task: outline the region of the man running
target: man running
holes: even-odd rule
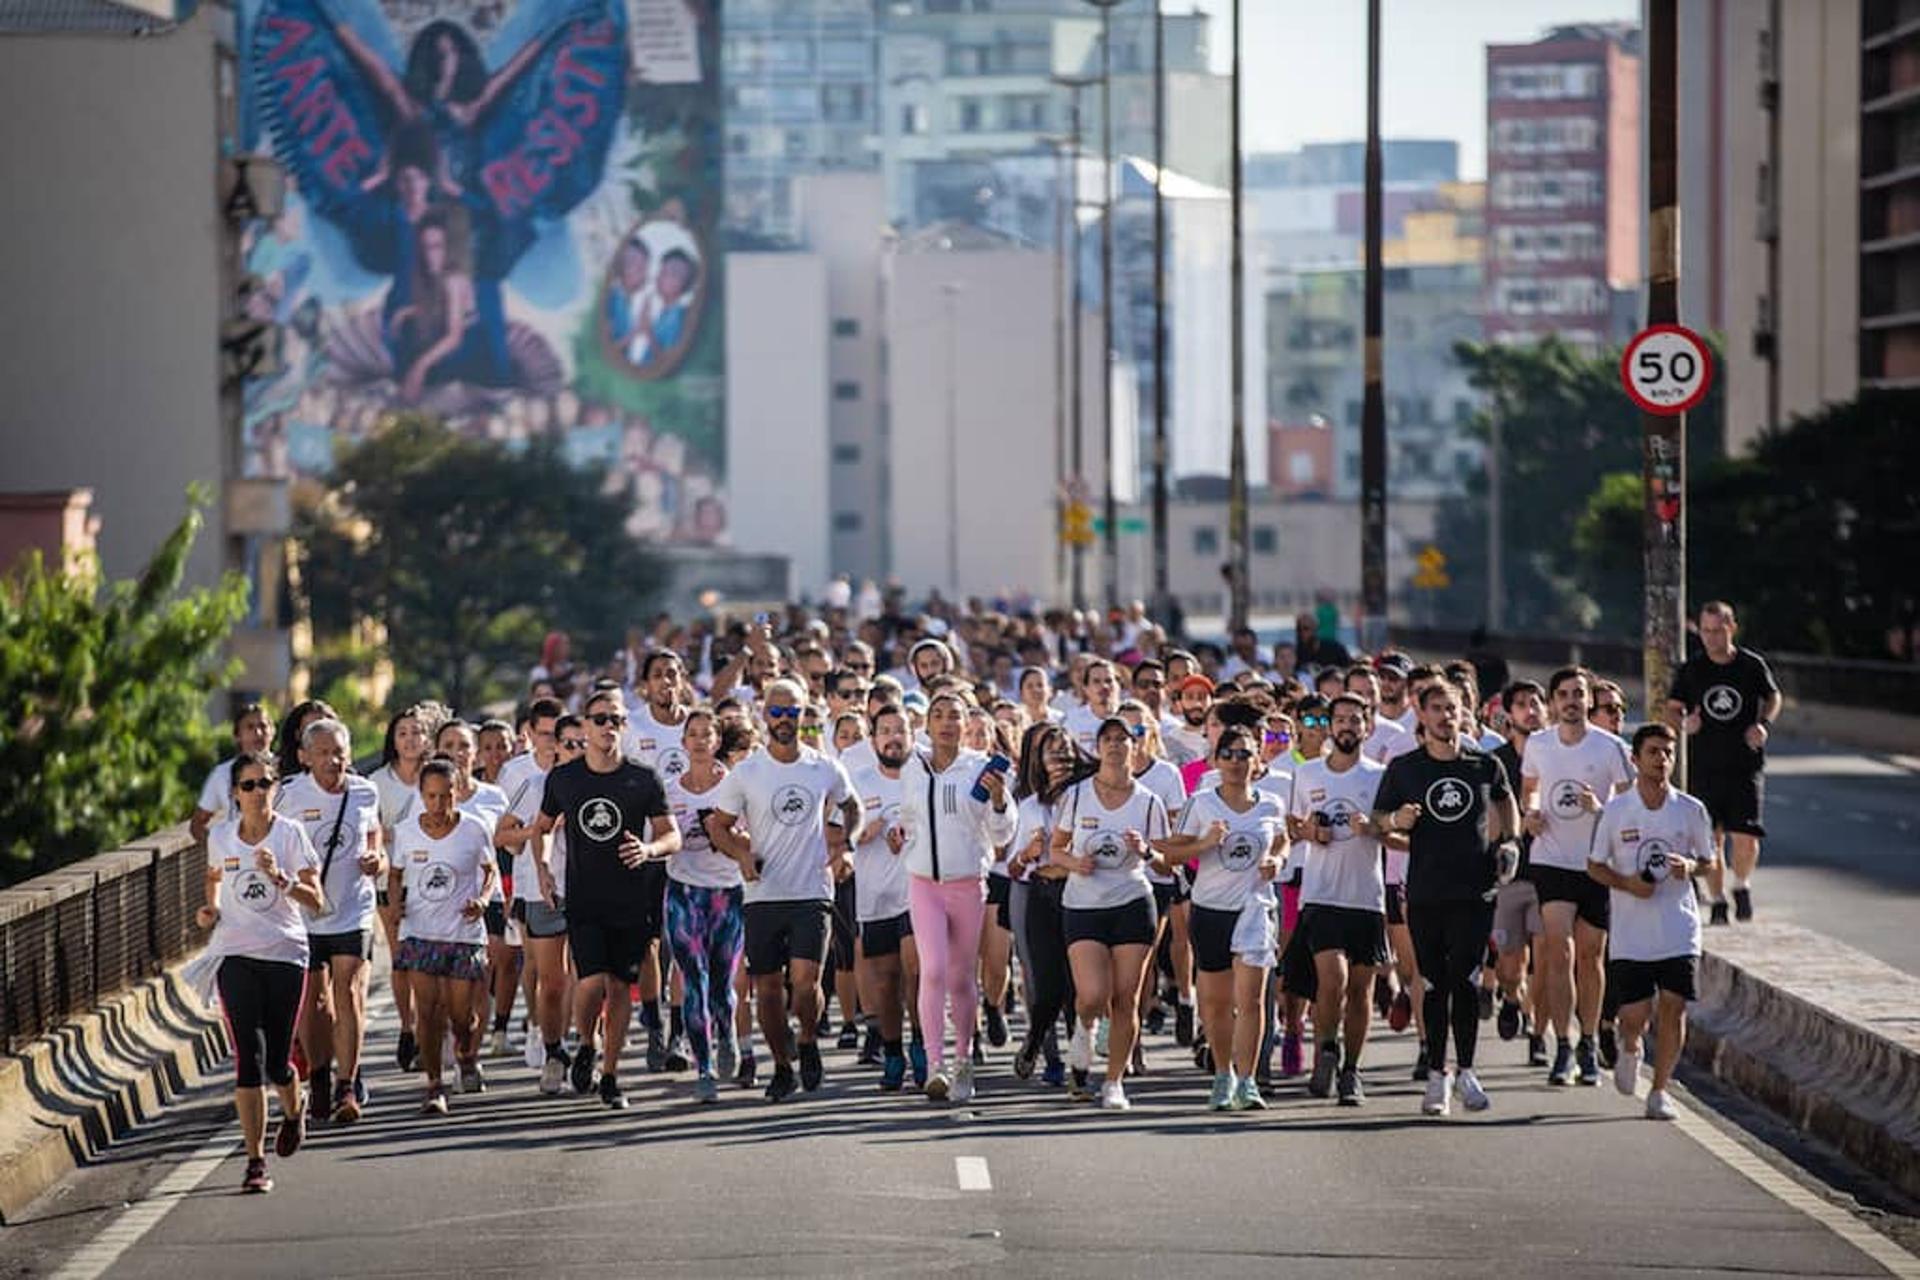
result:
[[[1782,706],[1782,695],[1766,662],[1752,651],[1735,647],[1737,622],[1732,605],[1715,600],[1701,607],[1697,624],[1705,652],[1690,656],[1675,676],[1668,702],[1670,722],[1689,738],[1690,786],[1713,818],[1715,833],[1727,837],[1732,875],[1734,918],[1748,922],[1753,914],[1750,880],[1757,866],[1760,838],[1765,834],[1762,817],[1765,747]],[[1722,863],[1716,857],[1706,878],[1712,902],[1710,924],[1728,924],[1728,904]]]
[[[854,845],[856,909],[861,945],[857,961],[861,1004],[876,1019],[883,1049],[881,1091],[898,1093],[904,1086],[908,1065],[903,1033],[905,1010],[914,1004],[917,971],[906,867],[885,837],[888,830],[898,825],[901,802],[899,774],[910,753],[905,713],[895,704],[885,704],[871,718],[874,766],[853,771],[850,779],[862,806],[863,822]],[[927,1069],[924,1045],[916,1043],[916,1078],[924,1085]]]
[[[641,699],[629,706],[629,722],[621,743],[625,756],[656,771],[664,788],[671,786],[687,768],[688,758],[682,739],[688,713],[685,694],[688,682],[682,658],[669,648],[648,652],[640,666]],[[671,954],[658,940],[664,938],[664,904],[669,876],[665,860],[644,866],[639,873],[645,880],[645,899],[653,913],[646,926],[656,941],[649,946],[637,987],[641,1003],[640,1020],[647,1033],[646,1061],[649,1072],[686,1069],[687,1057],[681,1005],[672,1004],[670,1037],[661,1023],[663,953]]]
[[[1528,1033],[1528,1065],[1546,1067],[1544,987],[1539,976],[1540,940],[1545,930],[1538,893],[1532,881],[1530,864],[1531,838],[1523,834],[1520,843],[1520,869],[1514,880],[1497,889],[1492,937],[1497,951],[1496,977],[1501,997],[1497,1028],[1502,1041],[1516,1038],[1524,1027]],[[1505,743],[1494,752],[1510,778],[1521,777],[1525,742],[1545,724],[1545,690],[1534,680],[1519,680],[1508,685],[1500,695],[1506,714]],[[1534,969],[1529,977],[1528,960],[1531,952]]]

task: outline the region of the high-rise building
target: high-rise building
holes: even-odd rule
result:
[[[1617,24],[1585,24],[1552,29],[1538,41],[1522,45],[1494,45],[1487,47],[1487,234],[1485,334],[1495,342],[1527,342],[1553,333],[1583,348],[1596,349],[1627,337],[1635,326],[1642,269],[1641,72],[1637,30]]]
[[[1859,376],[1870,386],[1920,386],[1920,8],[1910,0],[1864,0],[1859,66],[1860,260],[1858,272],[1860,315]],[[1839,19],[1854,5],[1841,4]]]
[[[1364,232],[1364,141],[1310,143],[1296,150],[1248,155],[1245,165],[1247,232],[1251,256],[1270,272],[1346,267],[1361,261]],[[1382,213],[1385,236],[1398,236],[1409,213],[1443,207],[1441,187],[1458,179],[1458,144],[1452,140],[1384,139],[1382,145],[1383,194]]]

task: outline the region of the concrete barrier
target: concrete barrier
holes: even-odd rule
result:
[[[1920,1198],[1920,980],[1825,936],[1790,924],[1767,922],[1711,930],[1700,970],[1700,998],[1690,1016],[1687,1059],[1908,1194]]]

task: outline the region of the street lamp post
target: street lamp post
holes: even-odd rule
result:
[[[1243,171],[1241,137],[1241,2],[1233,0],[1231,26],[1232,43],[1230,113],[1231,181],[1230,327],[1231,428],[1228,519],[1229,557],[1229,631],[1246,627],[1249,613],[1250,559],[1248,519],[1248,486],[1244,410],[1245,342],[1243,238]]]
[[[1082,135],[1081,91],[1095,82],[1095,77],[1056,75],[1053,83],[1070,91],[1070,155],[1071,189],[1067,211],[1072,223],[1071,248],[1071,284],[1068,301],[1069,319],[1068,360],[1071,406],[1069,503],[1081,502],[1084,485],[1084,420],[1081,258],[1081,232],[1079,214],[1080,167]],[[1085,548],[1077,538],[1070,547],[1071,601],[1075,611],[1086,607]]]
[[[1159,0],[1154,0],[1154,26],[1154,308],[1153,363],[1154,403],[1152,474],[1152,589],[1155,617],[1164,625],[1169,625],[1172,616],[1169,574],[1167,396],[1166,386],[1167,364],[1165,306],[1166,275],[1165,211],[1163,181],[1165,158],[1165,24]]]
[[[1112,61],[1111,52],[1112,10],[1122,0],[1086,0],[1101,11],[1101,56],[1102,200],[1101,235],[1102,344],[1103,509],[1104,528],[1102,540],[1103,581],[1106,604],[1110,610],[1119,606],[1119,584],[1112,389],[1115,366],[1113,276],[1113,222],[1115,195],[1113,134],[1112,125]]]
[[[1362,648],[1376,652],[1386,641],[1387,590],[1386,539],[1387,471],[1383,373],[1382,163],[1380,129],[1380,0],[1368,0],[1366,60],[1367,114],[1365,157],[1365,231],[1363,385],[1361,440],[1362,537],[1361,542],[1361,616],[1358,637]]]
[[[956,306],[963,286],[952,281],[942,284],[947,343],[946,360],[946,434],[947,438],[948,514],[947,545],[948,579],[956,601],[965,597],[960,577],[959,532],[960,522],[960,485],[958,477],[958,441],[959,431],[957,391],[959,331]]]
[[[1068,219],[1078,217],[1073,204],[1075,196],[1068,179],[1072,169],[1070,136],[1053,136],[1046,139],[1056,154],[1057,168],[1053,238],[1053,287],[1055,358],[1055,415],[1054,472],[1056,553],[1053,581],[1056,591],[1066,575],[1068,547],[1066,532],[1067,496],[1067,344],[1066,256],[1068,239]]]

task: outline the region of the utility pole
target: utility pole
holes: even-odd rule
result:
[[[958,477],[958,353],[959,333],[957,305],[962,286],[950,280],[941,286],[947,332],[946,373],[946,402],[948,501],[947,553],[949,582],[955,601],[966,597],[960,576],[960,485]]]
[[[1067,359],[1066,336],[1068,301],[1065,294],[1068,219],[1076,216],[1073,203],[1075,193],[1070,185],[1069,139],[1060,135],[1049,140],[1055,151],[1057,163],[1056,202],[1053,248],[1053,284],[1055,359],[1055,395],[1054,484],[1056,515],[1055,528],[1056,539],[1053,589],[1057,591],[1066,574],[1068,548],[1066,535],[1067,491]]]
[[[1768,29],[1760,72],[1760,99],[1767,116],[1767,164],[1766,205],[1762,223],[1766,248],[1765,322],[1755,340],[1766,363],[1766,422],[1769,429],[1780,426],[1780,348],[1782,323],[1780,313],[1780,260],[1782,205],[1781,101],[1781,74],[1783,65],[1781,0],[1770,0]]]
[[[1686,511],[1686,414],[1664,415],[1641,413],[1644,493],[1643,532],[1645,578],[1643,668],[1649,718],[1661,707],[1682,654],[1685,602]],[[1647,325],[1679,322],[1680,212],[1678,203],[1677,0],[1647,0],[1649,231]],[[1655,499],[1662,492],[1681,495],[1680,507],[1664,520]]]
[[[1102,542],[1104,595],[1108,610],[1119,607],[1118,521],[1115,482],[1112,387],[1115,370],[1113,274],[1113,222],[1115,203],[1114,159],[1112,117],[1112,9],[1121,0],[1088,0],[1101,9],[1101,96],[1102,156],[1101,277],[1102,299],[1102,413],[1104,485],[1103,516],[1105,525]]]
[[[1382,161],[1380,131],[1380,0],[1368,0],[1366,62],[1367,104],[1364,211],[1365,227],[1364,285],[1363,390],[1361,430],[1361,613],[1357,634],[1362,649],[1376,651],[1385,644],[1387,617],[1387,559],[1386,536],[1387,480],[1386,433],[1383,381]]]
[[[1233,0],[1231,24],[1231,72],[1230,115],[1231,180],[1230,327],[1231,428],[1228,519],[1229,632],[1245,627],[1249,619],[1250,559],[1248,516],[1248,487],[1244,411],[1245,341],[1243,239],[1243,206],[1244,184],[1241,136],[1241,0]]]
[[[1505,585],[1504,580],[1503,451],[1503,427],[1499,405],[1491,406],[1487,465],[1488,495],[1487,569],[1486,628],[1490,635],[1498,635],[1503,627]]]
[[[1071,395],[1071,408],[1069,504],[1085,501],[1083,362],[1080,200],[1081,153],[1082,139],[1081,90],[1093,83],[1091,77],[1055,76],[1054,83],[1070,90],[1070,150],[1071,194],[1067,205],[1072,223],[1071,247],[1072,251],[1068,361]],[[1076,611],[1086,608],[1085,547],[1076,539],[1070,547],[1071,605]]]
[[[1154,0],[1154,159],[1155,169],[1153,249],[1154,257],[1153,413],[1152,500],[1153,616],[1165,626],[1172,616],[1169,575],[1167,379],[1165,300],[1166,278],[1165,270],[1166,240],[1163,172],[1165,161],[1165,29],[1160,0]]]

